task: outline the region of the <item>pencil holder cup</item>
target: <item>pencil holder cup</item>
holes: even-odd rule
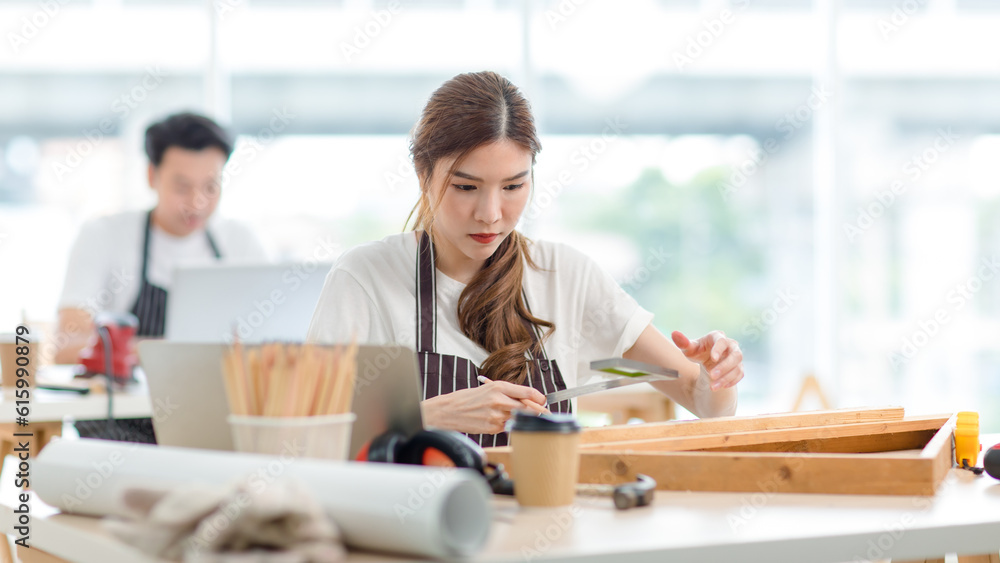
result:
[[[315,458],[343,461],[347,459],[353,422],[357,416],[353,413],[299,417],[269,417],[261,416],[229,415],[228,420],[230,424],[236,451],[272,455],[287,455],[293,457]]]

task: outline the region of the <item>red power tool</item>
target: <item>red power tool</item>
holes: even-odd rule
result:
[[[138,320],[134,315],[127,313],[121,314],[101,312],[95,318],[96,332],[89,345],[80,352],[79,361],[84,367],[87,375],[104,374],[108,371],[108,356],[110,356],[111,374],[106,374],[116,382],[122,384],[131,381],[133,369],[137,363],[134,340],[138,329]]]

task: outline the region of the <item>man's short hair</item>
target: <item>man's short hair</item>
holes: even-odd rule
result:
[[[233,150],[233,139],[225,130],[212,120],[199,114],[185,112],[168,116],[164,120],[154,123],[147,128],[145,135],[145,150],[150,162],[155,166],[159,166],[167,149],[174,146],[190,150],[198,151],[212,147],[220,149],[224,154],[227,161]]]

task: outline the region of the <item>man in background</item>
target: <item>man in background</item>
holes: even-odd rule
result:
[[[220,200],[223,169],[233,150],[233,141],[229,134],[209,118],[191,113],[180,113],[148,126],[145,137],[145,150],[149,160],[148,183],[157,195],[156,205],[150,210],[129,211],[92,220],[84,224],[72,249],[63,290],[59,302],[59,333],[64,335],[55,358],[57,363],[75,363],[79,352],[93,335],[93,316],[101,311],[130,312],[139,319],[138,336],[159,338],[164,332],[166,306],[173,270],[178,267],[205,265],[218,261],[265,261],[266,255],[258,239],[249,228],[236,222],[214,218],[214,213]]]

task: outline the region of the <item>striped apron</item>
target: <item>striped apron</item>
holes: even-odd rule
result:
[[[423,232],[418,247],[416,280],[417,292],[416,322],[417,348],[417,357],[420,374],[423,400],[460,390],[478,387],[478,368],[472,361],[456,356],[436,353],[436,325],[435,250],[428,234]],[[566,385],[556,361],[548,359],[541,345],[541,358],[530,357],[526,359],[529,365],[527,384],[543,394],[565,389]],[[503,446],[508,445],[508,433],[502,432],[497,434],[467,434],[471,439],[484,447]],[[554,413],[572,413],[571,401],[566,400],[547,407]],[[542,341],[536,327],[532,329],[532,340],[536,343]]]
[[[165,324],[167,293],[166,289],[150,284],[147,277],[152,217],[152,210],[147,215],[144,234],[141,272],[141,284],[139,294],[130,312],[137,317],[139,323],[137,335],[141,337],[162,337],[165,331]],[[222,257],[213,239],[206,228],[205,233],[209,246],[217,259]]]

